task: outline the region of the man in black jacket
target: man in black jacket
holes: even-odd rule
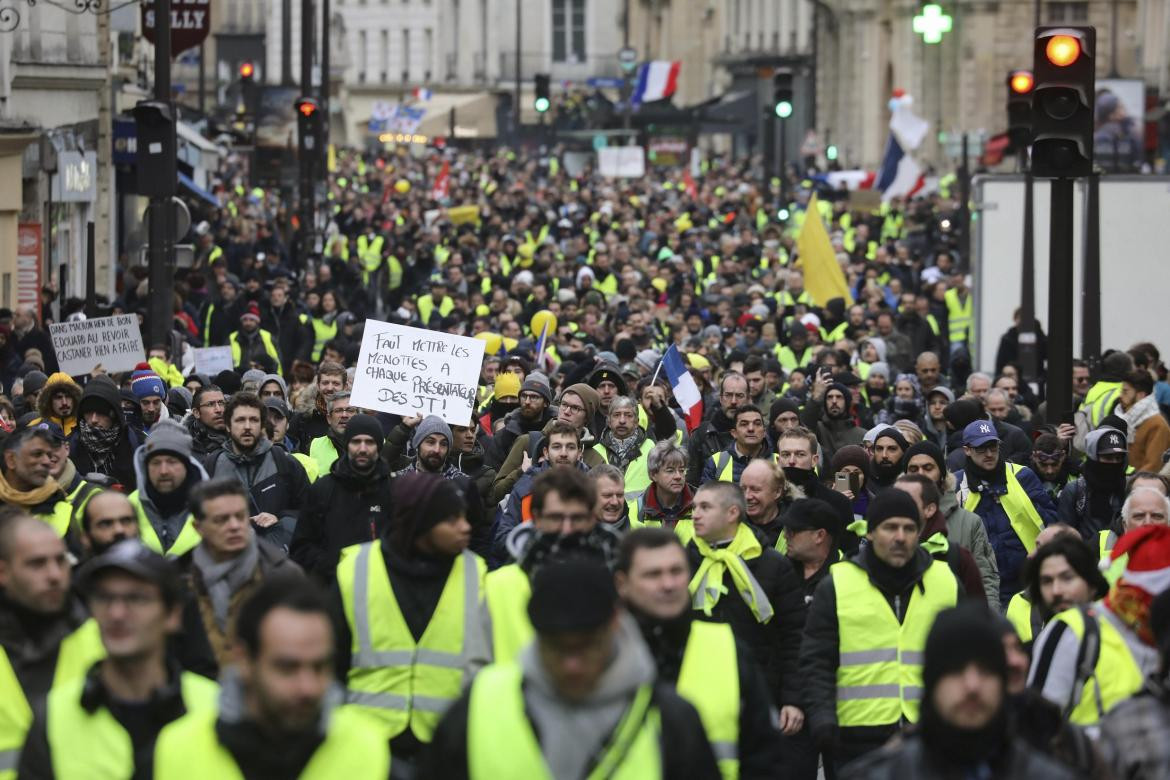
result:
[[[689,441],[689,454],[687,484],[696,486],[700,484],[704,466],[712,456],[728,448],[732,442],[732,429],[734,425],[734,412],[741,405],[748,404],[748,383],[744,376],[736,372],[726,372],[721,380],[719,391],[719,405],[701,425],[692,434]]]
[[[297,309],[295,304],[289,301],[287,281],[279,281],[273,286],[266,304],[261,309],[261,327],[269,331],[275,340],[282,359],[282,367],[284,375],[290,375],[292,362],[297,359],[305,359],[308,355],[308,346],[310,342],[305,333],[306,327],[305,320]]]
[[[526,378],[519,393],[520,407],[506,416],[503,429],[497,432],[493,439],[494,446],[487,463],[498,469],[510,452],[514,442],[520,435],[541,431],[548,422],[556,418],[556,414],[550,406],[552,401],[552,392],[547,378],[537,371]]]
[[[225,394],[221,388],[213,384],[207,384],[195,391],[192,400],[191,414],[184,425],[192,439],[192,452],[201,457],[212,455],[228,441],[225,416],[226,401]]]
[[[103,375],[94,378],[85,386],[78,407],[78,432],[72,446],[71,457],[78,472],[83,474],[100,473],[111,477],[129,493],[137,487],[132,455],[140,442],[128,424],[122,409],[120,392],[112,380]]]
[[[350,418],[345,434],[346,453],[334,462],[329,473],[321,476],[310,488],[305,506],[301,513],[290,549],[291,558],[320,583],[333,582],[335,569],[341,549],[350,545],[381,538],[389,528],[392,504],[389,467],[380,455],[384,440],[380,424],[372,416],[360,414]]]
[[[789,482],[803,491],[805,497],[819,499],[830,505],[838,515],[843,529],[848,529],[854,520],[851,502],[845,496],[821,482],[814,469],[817,459],[817,439],[807,428],[797,426],[782,433],[777,443],[777,456]],[[859,541],[857,534],[846,530],[838,535],[837,544],[847,558],[858,551]]]
[[[711,654],[712,647],[697,633],[688,588],[690,573],[684,548],[675,532],[662,528],[641,528],[633,531],[623,539],[615,575],[617,589],[627,609],[637,622],[646,643],[655,659],[660,680],[674,684],[680,694],[698,708],[718,758],[725,760],[728,750],[717,745],[721,720],[733,713],[704,706],[703,696],[693,696],[695,684],[738,691],[735,716],[738,722],[736,751],[739,779],[773,778],[781,761],[779,735],[773,724],[772,704],[765,680],[749,649],[732,635],[736,668],[710,667],[718,661]],[[721,681],[731,674],[737,675],[726,684]]]
[[[303,467],[282,448],[276,447],[264,436],[263,422],[266,411],[258,396],[250,392],[239,392],[234,395],[225,413],[228,424],[229,440],[222,449],[210,456],[207,462],[207,472],[214,477],[234,477],[242,483],[250,496],[251,519],[259,537],[280,548],[287,549],[296,526],[301,507],[305,504],[309,483]]]

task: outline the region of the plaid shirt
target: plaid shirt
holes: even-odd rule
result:
[[[1140,780],[1170,777],[1170,695],[1165,678],[1157,679],[1150,677],[1141,691],[1112,709],[1101,722],[1099,746],[1106,764],[1118,780]]]

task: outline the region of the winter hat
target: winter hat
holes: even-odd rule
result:
[[[879,361],[870,365],[868,376],[879,375],[883,376],[888,382],[890,378],[890,366],[885,362]]]
[[[241,314],[240,317],[241,322],[251,318],[255,320],[258,324],[260,321],[260,313],[259,306],[254,302],[250,302]]]
[[[549,382],[546,376],[539,372],[532,372],[525,380],[520,389],[520,393],[529,392],[537,393],[542,396],[547,402],[551,404],[553,396]]]
[[[1129,435],[1129,427],[1127,422],[1121,417],[1115,413],[1111,413],[1103,418],[1098,428],[1114,428],[1124,434]]]
[[[850,388],[861,385],[862,381],[860,377],[850,371],[846,370],[834,377],[835,383],[843,385]]]
[[[353,415],[347,424],[345,432],[345,442],[347,446],[352,439],[359,435],[368,435],[373,439],[380,453],[384,442],[384,435],[381,426],[373,416],[364,413]]]
[[[264,387],[268,383],[273,382],[277,384],[281,390],[283,396],[287,401],[288,397],[288,391],[287,384],[283,378],[277,374],[265,374],[262,378],[258,385],[258,391]]]
[[[192,458],[192,439],[185,429],[178,423],[169,419],[163,419],[154,425],[143,446],[143,463],[147,462],[156,455],[163,454],[170,454],[176,456],[185,463]]]
[[[187,412],[191,407],[193,400],[193,396],[190,390],[183,386],[178,386],[169,390],[166,401],[169,408],[174,416],[181,416]]]
[[[877,493],[870,501],[866,512],[867,532],[872,532],[888,519],[899,517],[912,519],[920,529],[922,522],[917,505],[912,497],[904,491],[894,488],[890,488]]]
[[[653,371],[657,364],[660,358],[659,353],[652,349],[646,349],[638,352],[634,361],[642,368],[648,371]]]
[[[500,371],[495,378],[494,387],[494,395],[496,399],[518,396],[521,385],[519,377],[510,372]]]
[[[440,522],[466,511],[466,501],[458,484],[435,474],[417,471],[410,471],[396,478],[391,485],[392,514],[391,541],[402,551],[410,550],[416,540]]]
[[[413,448],[417,450],[421,444],[429,435],[436,434],[441,434],[446,437],[449,448],[453,442],[453,435],[447,423],[441,418],[436,415],[429,415],[422,420],[416,428],[411,441]],[[351,418],[351,425],[354,418]]]
[[[938,613],[927,637],[924,649],[923,670],[924,697],[928,697],[943,676],[964,670],[972,662],[1007,682],[1007,662],[998,621],[993,613],[982,602],[970,600]]]
[[[852,409],[853,397],[851,389],[846,385],[835,381],[826,389],[826,396],[829,391],[836,390],[843,395],[845,403],[845,415],[851,414]]]
[[[241,386],[248,383],[255,383],[257,391],[261,382],[267,374],[259,369],[249,369],[242,374],[241,379]]]
[[[165,398],[167,394],[165,385],[160,377],[145,363],[139,363],[131,375],[131,389],[137,401],[152,397]]]
[[[223,370],[215,378],[214,385],[220,388],[225,395],[230,396],[234,394],[240,390],[241,382],[238,374],[230,370]]]
[[[918,455],[927,455],[934,460],[940,472],[940,475],[945,475],[947,471],[945,463],[945,458],[940,448],[932,442],[928,441],[921,441],[908,448],[903,456],[902,465],[903,472],[908,466],[910,459]]]
[[[606,567],[594,560],[575,558],[539,567],[533,578],[532,593],[527,610],[533,628],[539,633],[578,632],[595,630],[605,625],[614,617],[618,601],[612,575]]]
[[[916,443],[924,439],[924,434],[917,424],[910,420],[906,419],[902,419],[896,421],[893,425],[903,436],[908,443],[912,442]]]
[[[1151,605],[1154,598],[1170,590],[1170,527],[1162,525],[1147,525],[1126,533],[1117,542],[1111,554],[1108,578],[1115,572],[1121,570],[1105,599],[1106,606],[1148,645],[1155,646],[1155,641],[1151,625]]]
[[[831,536],[835,538],[839,536],[843,528],[840,517],[835,509],[825,501],[813,498],[803,498],[794,501],[781,519],[782,524],[786,529],[796,532],[806,530],[824,530]]]
[[[26,374],[23,381],[23,391],[26,395],[41,391],[47,383],[48,379],[47,375],[42,371],[34,369]]]
[[[858,353],[860,353],[867,342],[874,347],[878,356],[878,361],[875,361],[875,365],[878,362],[885,363],[887,359],[887,344],[882,337],[873,336],[862,339],[858,346]]]
[[[884,429],[877,433],[874,439],[874,443],[883,438],[888,438],[894,441],[904,453],[909,447],[907,441],[896,427],[887,425]]]
[[[953,391],[949,388],[943,385],[939,385],[926,392],[925,397],[928,401],[931,395],[938,394],[943,395],[948,405],[955,403],[955,397]]]
[[[596,390],[588,384],[582,383],[577,383],[566,388],[562,391],[561,398],[566,393],[574,393],[579,396],[586,410],[586,419],[587,423],[592,420],[600,406],[600,397]]]
[[[863,473],[867,472],[870,462],[869,457],[865,450],[859,445],[847,445],[838,449],[833,456],[830,469],[833,474],[840,472],[845,466],[854,466],[860,469]]]
[[[794,399],[788,398],[779,398],[771,404],[769,411],[769,423],[774,422],[779,415],[786,412],[791,412],[799,415],[799,405]]]
[[[863,443],[872,445],[875,441],[878,435],[891,426],[883,423],[877,425],[866,432],[863,437]]]
[[[956,430],[963,430],[971,423],[980,419],[985,419],[982,405],[978,400],[972,399],[954,401],[947,406],[944,413],[946,421]]]

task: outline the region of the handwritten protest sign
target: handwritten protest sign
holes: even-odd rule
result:
[[[449,424],[470,425],[485,345],[481,340],[367,319],[350,400],[352,405],[407,416],[436,414]]]
[[[234,369],[234,363],[230,346],[218,346],[214,347],[198,348],[194,349],[195,371],[213,378],[224,370],[230,371]]]
[[[49,329],[53,346],[61,371],[71,376],[88,375],[99,363],[106,372],[114,373],[133,370],[136,365],[146,359],[136,314],[127,314],[50,324]]]

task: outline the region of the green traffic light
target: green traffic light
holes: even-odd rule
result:
[[[544,113],[549,109],[550,105],[549,99],[544,97],[537,97],[534,102],[534,108],[539,113]]]
[[[792,103],[788,101],[779,101],[775,107],[775,112],[778,117],[783,119],[791,116],[793,109]]]
[[[777,219],[780,221],[785,221],[789,218],[790,214],[789,210],[783,207],[778,210],[777,215]]]
[[[838,156],[838,148],[834,145],[829,145],[826,150],[826,157],[829,161],[833,161],[837,160]]]

